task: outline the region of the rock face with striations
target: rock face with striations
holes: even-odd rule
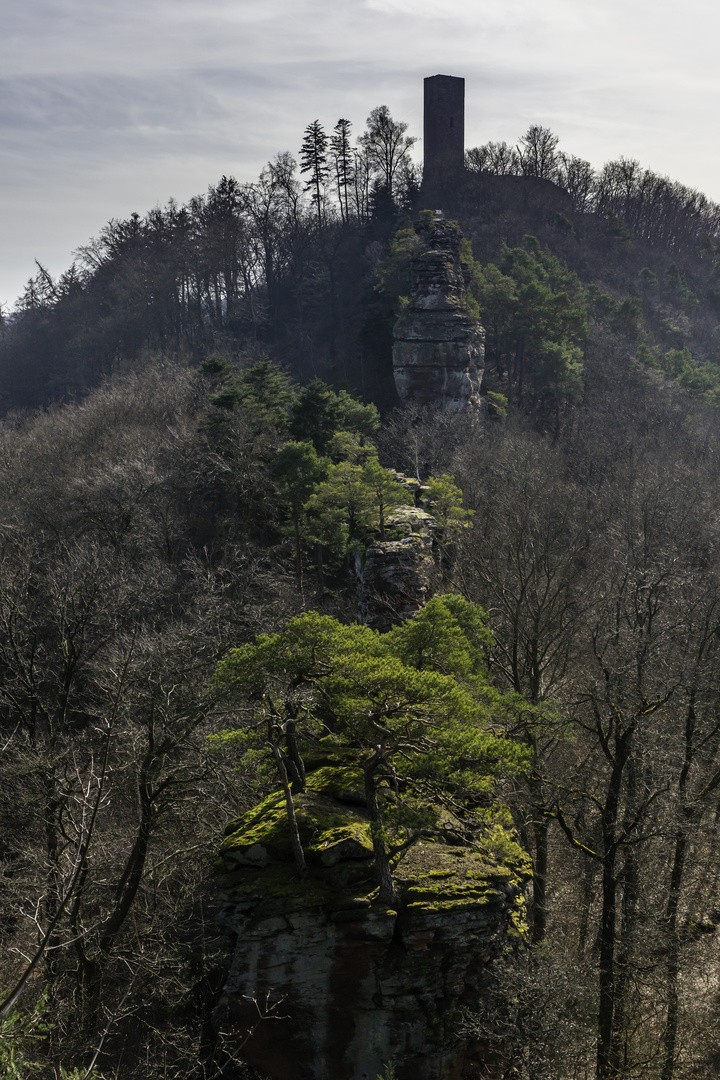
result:
[[[220,1029],[231,1034],[249,1065],[272,1080],[374,1080],[392,1064],[399,1080],[487,1080],[503,1075],[488,1048],[457,1035],[460,1011],[477,1003],[488,964],[500,953],[522,912],[522,863],[505,865],[458,828],[457,819],[443,821],[433,841],[425,840],[412,847],[395,871],[400,898],[397,911],[373,902],[376,891],[369,820],[363,802],[362,774],[354,757],[339,760],[336,754],[316,759],[304,793],[296,799],[299,826],[310,868],[309,877],[301,883],[294,872],[282,792],[273,795],[229,827],[220,857],[221,925],[236,938],[234,960],[215,1019]]]
[[[480,409],[480,386],[484,364],[484,333],[477,319],[468,312],[466,272],[461,259],[461,232],[455,224],[445,221],[438,211],[433,219],[418,229],[423,240],[422,250],[414,257],[412,265],[413,290],[409,306],[394,327],[393,368],[397,392],[403,403],[429,404],[451,412]]]
[[[433,545],[437,526],[435,519],[421,507],[401,506],[393,509],[386,522],[386,539],[377,539],[355,555],[355,572],[358,585],[359,620],[374,629],[382,632],[414,615],[432,596],[438,575]],[[399,482],[412,488],[413,482],[397,473]],[[414,483],[414,488],[421,489],[419,482]]]

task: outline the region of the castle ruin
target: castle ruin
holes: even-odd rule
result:
[[[465,82],[463,78],[445,75],[436,75],[424,79],[424,162],[423,189],[427,195],[433,195],[450,179],[458,176],[464,168],[464,110]]]

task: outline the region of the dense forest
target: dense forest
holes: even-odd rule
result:
[[[458,666],[461,693],[482,683],[484,732],[508,749],[493,778],[493,797],[530,859],[527,933],[495,966],[482,1005],[457,1023],[500,1049],[508,1075],[530,1080],[689,1080],[717,1073],[720,783],[720,209],[697,193],[622,158],[600,169],[560,151],[551,131],[532,126],[515,147],[492,143],[468,152],[466,174],[448,189],[443,209],[465,233],[469,300],[486,330],[483,421],[398,404],[392,383],[392,327],[408,296],[424,201],[405,126],[379,107],[354,146],[349,122],[307,125],[298,163],[282,153],[249,185],[225,176],[202,196],[109,224],[57,281],[40,266],[15,310],[4,317],[0,347],[0,553],[0,860],[0,1077],[244,1079],[252,1074],[211,1018],[228,966],[228,945],[214,924],[213,862],[225,824],[279,785],[263,755],[221,734],[238,725],[237,711],[212,676],[233,650],[283,633],[313,611],[345,629],[358,622],[354,553],[382,531],[387,507],[400,499],[395,471],[419,481],[443,528],[435,589],[481,621],[470,671]]]

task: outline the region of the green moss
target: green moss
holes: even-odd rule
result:
[[[413,849],[406,863],[402,864],[399,874],[403,906],[409,912],[444,911],[475,908],[479,905],[495,905],[505,902],[506,894],[498,887],[514,876],[485,859],[482,854],[470,848],[449,848],[443,845],[429,845],[423,841]]]
[[[308,877],[300,882],[294,867],[284,794],[274,791],[251,811],[230,825],[217,862],[219,888],[234,902],[252,912],[252,920],[311,909],[335,910],[369,908],[377,896],[370,823],[365,808],[357,805],[363,791],[363,778],[357,751],[334,747],[318,752],[318,766],[308,773],[306,791],[295,799],[296,817],[309,869]],[[407,913],[438,912],[507,904],[507,892],[500,887],[510,883],[521,886],[528,873],[527,859],[509,831],[497,825],[481,835],[477,845],[448,844],[441,835],[415,844],[394,867],[402,909]],[[519,899],[512,915],[512,935],[525,934],[525,906]],[[456,837],[462,824],[450,816],[448,826]]]
[[[231,822],[226,831],[226,837],[221,847],[221,858],[234,849],[245,849],[258,842],[273,848],[289,846],[289,835],[284,795],[280,792],[274,792],[241,818]]]
[[[527,903],[524,896],[521,894],[515,898],[515,902],[511,911],[510,920],[507,931],[507,935],[510,940],[519,941],[526,941],[529,931],[529,926],[527,916]]]
[[[426,879],[408,887],[405,894],[407,906],[413,908],[424,906],[441,909],[451,907],[490,903],[502,898],[502,893],[490,886],[487,881],[465,879],[452,881],[446,879],[440,882]]]
[[[312,790],[309,782],[307,791],[295,798],[295,811],[301,840],[307,860],[331,864],[341,858],[372,858],[373,851],[369,820],[364,812],[339,804],[336,800]],[[292,858],[292,847],[284,794],[276,791],[242,818],[234,822],[221,847],[221,856],[225,864],[247,862],[262,864],[266,859],[284,861]],[[322,792],[334,787],[345,792],[347,785],[357,781],[358,770],[350,768],[335,770],[320,770],[310,778]],[[331,775],[334,771],[337,775],[334,780]]]
[[[306,785],[308,791],[334,798],[344,803],[362,804],[364,800],[364,778],[360,766],[351,764],[342,766],[328,765],[318,768],[307,776]]]
[[[320,740],[317,746],[309,749],[302,755],[308,775],[325,766],[340,767],[345,764],[359,763],[361,755],[357,749],[350,746],[339,744],[330,736],[329,736]]]

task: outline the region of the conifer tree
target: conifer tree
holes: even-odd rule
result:
[[[354,176],[353,151],[350,142],[350,135],[351,121],[341,118],[337,122],[334,128],[334,133],[330,139],[330,147],[332,156],[337,194],[343,221],[349,220],[349,190],[353,183]]]
[[[328,137],[319,120],[317,119],[306,127],[303,142],[300,153],[300,173],[310,173],[309,178],[305,184],[304,191],[312,191],[312,201],[315,205],[318,218],[318,224],[322,226],[323,216],[324,187],[328,176],[327,149],[328,145]]]
[[[354,748],[364,780],[364,796],[370,820],[380,903],[397,904],[392,860],[437,824],[430,815],[421,820],[414,797],[419,794],[456,807],[465,806],[469,821],[478,809],[477,821],[502,830],[506,812],[493,798],[499,778],[521,773],[528,758],[524,749],[497,732],[522,704],[518,697],[498,694],[489,684],[483,663],[490,640],[483,610],[457,596],[435,597],[413,619],[383,635],[359,624],[347,625],[314,611],[293,618],[280,633],[258,635],[254,642],[233,650],[218,666],[214,685],[238,706],[244,721],[236,730],[223,733],[218,741],[257,740],[267,753],[268,741],[283,784],[291,833],[298,836],[292,791],[284,775],[292,770],[300,778],[296,789],[303,790],[302,752],[323,737],[326,745]],[[304,873],[304,857],[292,844],[299,873]]]

